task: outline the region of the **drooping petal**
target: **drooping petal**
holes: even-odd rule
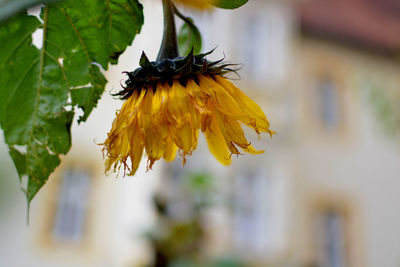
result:
[[[247,140],[241,127],[237,120],[248,122],[256,131],[258,130],[256,122],[257,120],[257,114],[251,114],[251,112],[242,109],[243,104],[241,99],[237,100],[237,94],[233,94],[233,90],[216,82],[222,77],[216,76],[213,78],[202,75],[199,78],[201,87],[207,90],[212,102],[211,104],[215,109],[214,114],[229,151],[233,154],[241,154],[236,146],[238,146],[246,152],[254,154],[259,154],[264,151],[258,151],[253,148]],[[263,114],[262,110],[260,109],[261,113]]]
[[[244,151],[253,154],[261,154],[265,151],[258,151],[253,148],[246,138],[244,133],[239,123],[233,118],[220,113],[216,112],[216,117],[222,133],[230,150],[234,155],[239,153],[234,145],[241,147],[240,148]]]
[[[226,166],[230,165],[231,163],[231,156],[226,144],[223,136],[217,122],[215,118],[215,116],[213,116],[210,121],[209,127],[206,128],[204,132],[207,141],[208,147],[210,151],[220,163]]]
[[[161,101],[162,103],[161,93],[157,90],[154,94],[152,90],[147,90],[146,96],[144,97],[143,102],[141,108],[141,112],[139,116],[139,126],[143,132],[144,140],[144,146],[149,159],[149,169],[153,166],[154,162],[158,160],[163,156],[166,149],[166,145],[164,141],[167,136],[164,136],[165,132],[161,126],[160,122],[161,120]]]
[[[215,112],[215,115],[216,121],[218,125],[225,142],[231,154],[234,154],[239,155],[240,153],[236,146],[234,145],[236,145],[227,133],[224,122],[222,120],[221,115],[217,112]]]
[[[239,119],[244,123],[258,132],[260,131],[270,133],[272,132],[269,129],[270,125],[269,122],[261,108],[252,100],[239,89],[231,83],[231,82],[224,78],[219,76],[215,76],[216,81],[223,86],[230,95],[234,97],[240,108],[245,115]]]
[[[164,153],[163,157],[167,162],[171,162],[175,159],[178,147],[175,145],[171,138],[168,138],[166,142],[166,149]]]
[[[250,145],[246,138],[245,137],[244,133],[238,122],[230,117],[225,115],[218,112],[216,112],[216,116],[219,126],[222,130],[225,139],[228,143],[232,142],[242,148],[246,148]]]
[[[247,146],[249,147],[243,148],[242,149],[246,152],[252,154],[262,154],[266,151],[262,150],[257,150],[251,145]]]
[[[134,175],[136,171],[139,166],[143,153],[144,147],[142,134],[138,126],[138,121],[139,120],[135,119],[131,126],[131,131],[133,131],[133,133],[131,136],[130,145],[131,143],[131,150],[129,156],[130,156],[131,164],[131,170],[129,174],[130,175]]]
[[[198,113],[191,104],[185,89],[178,81],[174,81],[172,86],[166,85],[168,92],[168,99],[169,103],[165,110],[168,115],[167,118],[169,126],[169,132],[173,141],[182,152],[183,155],[189,154],[197,147],[197,136],[196,132],[199,127],[200,120],[198,116]]]
[[[204,89],[200,88],[200,86],[193,80],[191,79],[187,81],[187,83],[186,87],[188,94],[188,96],[194,108],[201,114],[209,114],[212,112],[211,111],[207,109],[207,103],[209,99],[209,96]]]
[[[105,164],[107,173],[113,166],[114,171],[123,166],[125,170],[128,169],[127,164],[127,160],[130,156],[132,164],[131,172],[132,174],[136,170],[140,160],[143,149],[139,149],[142,145],[140,140],[132,142],[132,139],[139,139],[136,135],[140,133],[139,129],[137,126],[137,110],[144,96],[144,92],[139,93],[135,91],[130,98],[123,105],[120,111],[117,112],[117,116],[113,123],[112,130],[108,133],[108,137],[104,144],[103,152],[105,152],[108,158]]]
[[[199,75],[200,87],[206,92],[209,97],[209,99],[212,103],[213,107],[217,110],[231,116],[243,116],[244,114],[242,111],[235,98],[227,92],[227,90],[214,80],[210,77],[202,75]]]

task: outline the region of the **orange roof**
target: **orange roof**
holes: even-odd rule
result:
[[[300,20],[303,32],[325,38],[334,39],[334,40],[390,54],[396,52],[400,52],[400,0],[304,0],[299,5]]]

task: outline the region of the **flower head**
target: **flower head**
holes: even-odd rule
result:
[[[197,147],[199,131],[204,133],[210,150],[220,163],[228,166],[231,162],[231,156],[243,152],[258,154],[264,152],[255,150],[245,137],[241,124],[247,125],[258,133],[263,132],[274,134],[269,128],[269,122],[260,107],[228,80],[221,75],[232,70],[227,64],[223,64],[219,61],[215,62],[207,61],[204,57],[208,54],[196,55],[190,54],[186,58],[166,59],[159,62],[150,62],[143,53],[139,68],[133,72],[127,73],[128,77],[125,88],[117,94],[126,100],[114,121],[103,149],[108,158],[106,164],[106,170],[123,168],[133,175],[138,167],[144,150],[148,157],[148,168],[152,167],[155,161],[163,158],[167,161],[173,161],[177,153],[185,160]]]

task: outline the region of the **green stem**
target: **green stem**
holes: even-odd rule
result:
[[[190,26],[192,27],[196,27],[193,22],[194,21],[190,20],[190,18],[185,16],[177,9],[175,5],[173,5],[173,9],[175,14],[186,23]]]
[[[166,58],[171,59],[175,58],[179,56],[178,51],[177,37],[176,30],[174,14],[173,9],[173,3],[169,0],[162,0],[164,16],[164,28],[163,37],[160,49],[157,57],[157,61],[159,61]]]

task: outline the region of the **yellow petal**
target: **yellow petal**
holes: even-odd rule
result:
[[[206,103],[207,105],[208,96],[199,86],[194,80],[189,80],[188,79],[186,88],[188,92],[188,95],[191,101],[193,106],[199,113],[204,114],[209,114],[210,112],[207,108]]]
[[[215,112],[215,114],[218,124],[225,139],[228,143],[232,142],[241,147],[241,148],[245,148],[249,146],[249,143],[245,137],[244,133],[238,122],[234,119],[230,118],[230,117],[223,114],[218,113],[220,112]]]
[[[208,145],[210,151],[220,163],[226,166],[230,165],[231,163],[231,156],[226,144],[223,136],[216,120],[214,116],[214,119],[213,117],[209,126],[204,132]]]
[[[156,96],[159,94],[154,94],[152,90],[148,90],[146,95],[143,100],[140,108],[141,110],[139,117],[139,126],[143,132],[144,143],[145,151],[148,156],[149,160],[149,169],[153,166],[154,162],[162,157],[166,148],[166,145],[164,141],[165,137],[162,133],[166,134],[161,125],[161,124],[156,123],[161,121],[159,112],[161,107],[160,98]]]
[[[168,138],[166,144],[166,149],[164,153],[163,157],[167,162],[171,162],[175,159],[178,147],[176,146],[170,138]]]
[[[134,175],[136,171],[139,166],[143,153],[144,147],[141,132],[138,126],[138,123],[136,119],[135,121],[132,125],[130,130],[133,131],[130,142],[131,144],[130,158],[131,162],[131,170],[129,174],[130,175]]]
[[[243,148],[242,149],[246,152],[252,154],[261,154],[265,152],[264,150],[255,150],[253,146],[251,145],[247,146],[249,147]]]
[[[223,86],[235,99],[245,116],[240,118],[241,121],[250,127],[254,128],[257,131],[270,132],[269,128],[270,126],[269,122],[261,108],[252,100],[239,89],[228,80],[220,76],[216,76],[215,78],[217,82]]]
[[[243,116],[244,114],[234,97],[228,93],[228,91],[218,83],[210,77],[202,75],[199,75],[200,87],[204,90],[206,90],[209,97],[212,102],[212,106],[219,111],[231,116]]]
[[[169,132],[171,137],[174,142],[183,153],[183,155],[192,153],[190,152],[195,149],[197,145],[197,136],[196,131],[199,127],[200,123],[200,119],[198,113],[190,102],[186,89],[182,87],[178,81],[174,81],[171,87],[167,84],[165,86],[168,91],[168,100],[169,102],[165,109],[167,123],[169,127]]]

